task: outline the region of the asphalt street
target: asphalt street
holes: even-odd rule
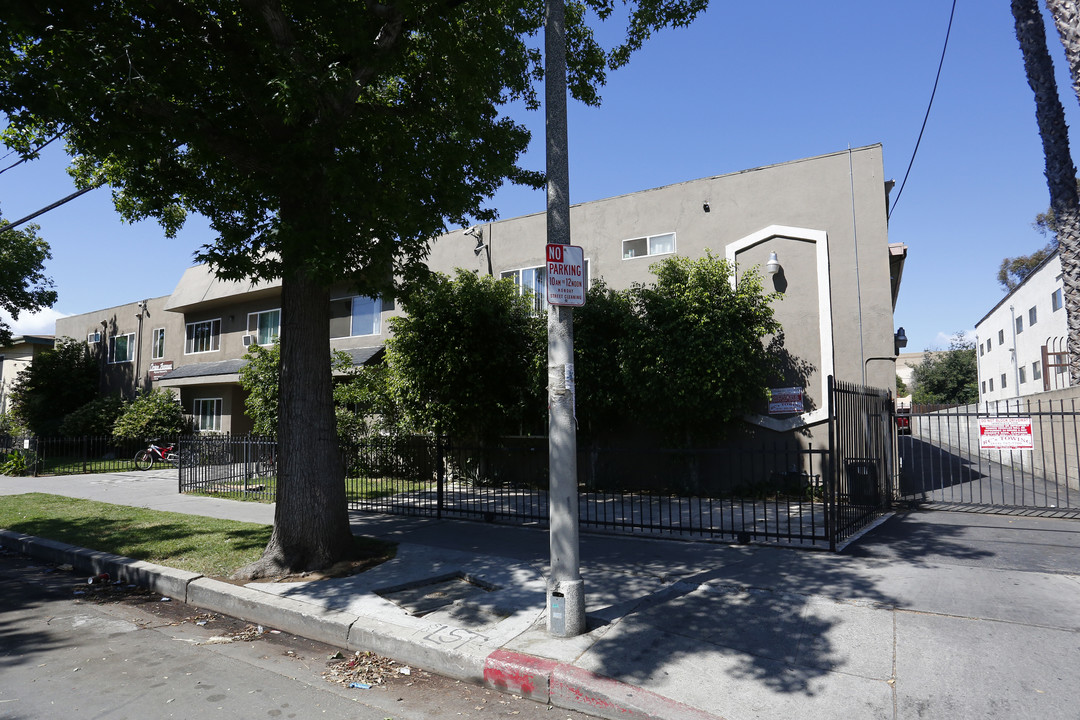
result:
[[[110,583],[87,584],[87,578],[0,548],[0,720],[98,718],[298,718],[322,717],[361,720],[415,720],[439,718],[515,718],[519,720],[586,720],[591,717],[409,668],[408,675],[386,658],[364,657],[350,670],[352,656],[332,647],[216,614],[139,589]],[[353,682],[371,684],[370,688],[349,687]]]

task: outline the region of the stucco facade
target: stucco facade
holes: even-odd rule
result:
[[[895,384],[893,311],[907,248],[888,244],[886,214],[889,183],[884,180],[881,147],[876,145],[803,160],[692,181],[572,206],[570,215],[572,244],[582,246],[590,279],[603,278],[613,289],[652,281],[651,265],[672,253],[697,258],[708,252],[732,260],[740,271],[764,265],[775,252],[780,270],[767,278],[766,288],[783,293],[774,310],[784,329],[786,349],[803,364],[804,412],[770,416],[765,408],[746,419],[767,433],[796,431],[818,443],[823,440],[828,401],[825,390],[828,376],[889,389]],[[103,359],[103,389],[178,388],[186,411],[198,417],[209,410],[221,411],[221,421],[211,429],[246,433],[251,423],[242,415],[243,395],[237,383],[242,354],[260,330],[251,318],[269,318],[280,305],[280,283],[247,283],[216,280],[205,265],[187,269],[171,295],[58,320],[56,334],[79,338],[102,330],[102,356],[107,355],[109,338],[126,334],[135,350],[120,361]],[[545,270],[546,218],[543,212],[443,234],[432,241],[428,266],[450,275],[456,267],[513,279],[521,286],[536,287]],[[335,294],[331,347],[351,351],[356,362],[376,360],[386,338],[388,318],[400,311],[387,299],[374,306],[343,286]]]
[[[570,207],[571,243],[583,247],[590,279],[603,278],[611,288],[624,288],[653,280],[649,266],[672,253],[697,258],[708,252],[733,260],[740,271],[757,266],[763,272],[771,253],[776,253],[781,269],[766,281],[766,289],[781,291],[784,297],[773,306],[784,331],[787,351],[813,368],[805,381],[805,413],[784,416],[754,415],[746,419],[773,431],[800,430],[821,442],[828,403],[825,389],[828,376],[884,388],[895,387],[894,307],[907,248],[888,244],[886,212],[889,183],[884,179],[881,145],[867,147],[720,176],[705,178]],[[428,265],[446,273],[458,266],[484,274],[490,270],[497,277],[543,267],[547,231],[544,212],[482,225],[470,232],[451,232],[434,241]]]
[[[9,406],[8,394],[12,385],[20,373],[28,367],[40,352],[53,347],[54,339],[52,335],[26,335],[22,336],[14,336],[8,345],[0,347],[0,415],[6,414]]]
[[[975,325],[976,335],[980,402],[1004,400],[1069,387],[1069,378],[1065,367],[1052,367],[1059,360],[1055,357],[1044,358],[1043,347],[1051,353],[1066,350],[1067,325],[1063,297],[1062,272],[1060,260],[1056,251],[1042,263],[1013,291],[1004,298]]]

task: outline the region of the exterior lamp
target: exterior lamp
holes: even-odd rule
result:
[[[765,267],[767,274],[771,276],[776,274],[780,270],[780,266],[776,252],[771,252]]]
[[[899,351],[907,346],[908,340],[904,328],[900,327],[894,334],[894,338],[895,354],[900,355]]]

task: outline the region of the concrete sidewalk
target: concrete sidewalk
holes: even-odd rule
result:
[[[1080,521],[938,512],[897,515],[839,555],[759,546],[736,546],[583,535],[581,551],[590,632],[573,639],[551,639],[545,629],[547,531],[501,525],[353,514],[353,531],[399,542],[397,558],[358,576],[316,582],[237,585],[4,533],[3,544],[84,568],[137,579],[192,604],[351,649],[374,651],[451,677],[473,681],[604,717],[676,720],[723,717],[732,720],[786,718],[1077,718],[1080,688]],[[175,470],[144,473],[25,479],[0,477],[0,494],[43,492],[164,510],[271,523],[273,506],[178,495]]]

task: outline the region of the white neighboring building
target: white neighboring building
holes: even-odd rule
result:
[[[1011,293],[1004,298],[975,325],[978,356],[979,402],[1002,400],[1069,387],[1069,377],[1066,367],[1045,367],[1061,362],[1053,353],[1066,351],[1067,323],[1063,299],[1062,270],[1059,257],[1056,251],[1042,263]],[[1044,355],[1044,347],[1050,354],[1048,358]]]

